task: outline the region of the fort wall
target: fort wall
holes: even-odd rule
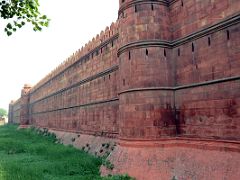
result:
[[[214,88],[211,82],[219,79],[221,85],[221,80],[227,78],[231,79],[239,75],[238,71],[239,67],[239,53],[237,52],[239,39],[239,25],[234,19],[239,16],[235,16],[239,11],[237,2],[227,1],[220,5],[215,1],[200,1],[202,2],[188,1],[173,1],[168,4],[164,1],[125,1],[120,8],[120,34],[122,33],[124,37],[120,48],[118,52],[120,65],[120,78],[124,82],[120,82],[120,121],[122,124],[122,130],[127,137],[136,137],[139,139],[149,139],[149,133],[151,138],[159,138],[167,136],[172,136],[190,134],[197,137],[199,134],[186,132],[186,126],[190,128],[193,124],[186,124],[182,119],[191,121],[192,117],[184,116],[185,102],[186,96],[190,96],[189,99],[194,100],[194,97],[189,94],[184,95],[184,91],[197,90],[192,88],[197,85],[203,89],[203,93],[194,96],[200,100],[205,92],[208,96],[206,97],[213,100],[218,100],[227,105],[238,93],[228,97],[216,99],[209,89]],[[152,17],[160,17],[166,14],[163,8],[169,7],[171,13],[167,15],[172,22],[171,26],[167,27],[169,19],[164,17],[164,21],[159,20],[158,24],[162,29],[158,32],[162,34],[158,36],[150,31],[146,29],[152,21]],[[177,4],[180,4],[179,13],[184,14],[184,18],[180,15],[175,17],[171,14]],[[196,9],[206,9],[206,6],[214,12],[207,13]],[[175,30],[177,26],[182,30],[179,36]],[[202,133],[206,137],[212,137],[214,134]],[[223,112],[225,107],[215,105],[215,108],[220,108]],[[224,134],[220,137],[215,132],[215,137],[221,138],[225,139]],[[141,27],[138,31],[138,22],[142,22]],[[200,110],[198,106],[193,107],[194,111]],[[215,118],[222,116],[217,111]],[[206,18],[202,20],[200,14],[204,14]],[[220,16],[214,19],[214,13]],[[164,37],[165,31],[170,35]],[[231,42],[230,36],[235,37]],[[123,102],[123,109],[121,109],[121,102]],[[143,110],[138,110],[141,105]],[[155,11],[160,15],[154,15]],[[164,129],[167,134],[162,133]],[[226,122],[222,127],[227,126]],[[221,130],[216,128],[216,132]],[[137,25],[133,28],[135,22]],[[207,82],[208,86],[203,84]],[[196,129],[201,127],[195,126]],[[149,116],[150,121],[147,120]],[[237,121],[235,118],[235,125]]]
[[[117,24],[112,24],[110,28],[106,28],[105,32],[103,32],[86,45],[85,47],[78,51],[63,64],[61,65],[49,75],[38,85],[30,91],[30,105],[31,109],[30,118],[30,123],[42,127],[46,127],[71,131],[75,131],[93,134],[107,134],[111,136],[116,136],[118,132],[118,88],[117,84],[118,78],[117,43],[118,41]]]
[[[16,124],[20,124],[20,99],[19,99],[15,101],[13,101],[9,104],[9,108],[8,121],[10,123]]]
[[[182,131],[179,133],[189,136],[198,136],[208,138],[237,139],[240,138],[238,120],[239,122],[239,80],[236,79],[239,75],[240,62],[239,61],[240,53],[238,52],[240,39],[239,34],[239,24],[238,24],[219,31],[216,31],[206,36],[178,47],[174,51],[176,62],[176,87],[178,87],[176,93],[176,107],[180,113],[179,120]]]
[[[135,155],[145,153],[144,149],[134,149],[141,147],[155,147],[154,151],[150,150],[145,155],[151,159],[156,149],[167,147],[173,147],[172,154],[163,158],[176,160],[176,167],[181,166],[182,162],[177,160],[173,154],[178,151],[178,145],[185,148],[206,149],[210,151],[201,150],[206,154],[211,154],[212,148],[217,151],[224,149],[228,151],[240,152],[239,144],[240,138],[240,37],[240,1],[226,0],[221,1],[213,0],[174,0],[170,1],[164,0],[147,1],[139,0],[119,0],[120,7],[118,13],[119,17],[117,21],[103,31],[44,78],[16,102],[9,105],[9,116],[12,122],[18,122],[61,131],[112,137],[119,141],[120,146],[110,159],[117,165],[119,173],[127,169],[131,159],[131,153]],[[200,166],[203,161],[197,161],[188,166],[190,172],[197,170],[191,166]],[[140,178],[142,176],[133,170],[129,173]],[[198,159],[203,158],[194,151],[192,155]],[[229,165],[231,170],[236,165],[235,161]],[[219,152],[216,156],[220,159],[224,156]],[[27,122],[23,121],[22,115],[28,118]],[[212,162],[208,162],[209,167],[213,166]],[[189,161],[191,154],[185,158]],[[221,169],[219,163],[216,168]],[[144,168],[151,168],[147,164]],[[201,142],[207,145],[201,146]],[[122,164],[117,160],[123,160]],[[165,177],[171,177],[168,173]],[[187,179],[188,175],[182,175]]]
[[[239,139],[239,71],[240,65],[239,58],[240,32],[239,1],[224,0],[221,4],[216,1],[183,1],[179,0],[171,1],[120,1],[119,16],[118,22],[113,23],[50,73],[31,89],[20,99],[10,105],[11,122],[21,122],[18,118],[26,116],[27,124],[67,131],[74,131],[92,134],[104,134],[125,139],[155,139],[179,136],[227,139]]]
[[[216,0],[193,1],[191,0],[173,0],[169,3],[171,27],[172,35],[173,40],[179,39],[197,31],[205,28],[215,24],[215,23],[225,19],[225,18],[237,15],[239,10],[239,1],[223,0],[220,2]]]

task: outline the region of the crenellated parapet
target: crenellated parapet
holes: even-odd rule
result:
[[[31,89],[31,93],[33,92],[51,79],[52,79],[63,72],[65,70],[73,65],[77,62],[86,59],[88,59],[93,56],[97,53],[99,53],[106,44],[107,43],[113,43],[114,39],[118,38],[118,22],[114,22],[116,23],[112,23],[110,27],[106,27],[105,31],[100,31],[102,32],[94,37],[94,38],[79,49],[68,58],[41,80]]]

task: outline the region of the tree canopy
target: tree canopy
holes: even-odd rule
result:
[[[0,118],[6,116],[7,116],[7,111],[5,109],[1,108],[0,109]]]
[[[7,34],[9,36],[18,29],[25,25],[27,23],[32,25],[34,31],[41,31],[43,27],[47,27],[49,24],[49,20],[47,16],[46,15],[42,15],[39,10],[39,1],[37,0],[0,0],[0,18],[2,18],[9,21],[4,30]]]

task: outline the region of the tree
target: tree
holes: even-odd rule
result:
[[[10,20],[12,21],[8,23],[4,29],[8,36],[12,35],[12,33],[19,29],[27,23],[32,25],[34,31],[41,31],[43,27],[48,27],[50,21],[46,15],[42,15],[39,10],[39,4],[38,0],[0,0],[0,18],[7,19],[5,20]]]
[[[7,116],[7,111],[5,109],[1,108],[0,109],[0,118]]]

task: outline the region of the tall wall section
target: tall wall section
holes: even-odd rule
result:
[[[123,140],[153,140],[178,136],[185,137],[195,137],[228,140],[240,140],[239,121],[239,101],[240,93],[239,89],[240,63],[239,58],[240,32],[240,5],[240,1],[225,0],[221,1],[211,0],[198,1],[194,0],[176,0],[170,1],[162,0],[152,1],[120,0],[119,19],[108,28],[79,50],[32,88],[25,87],[22,92],[22,97],[17,101],[9,105],[9,116],[11,122],[21,122],[38,126],[67,131],[75,131],[90,134],[107,134],[114,137],[120,134],[119,138]]]
[[[179,0],[169,1],[159,0],[155,1],[145,0],[120,0],[119,21],[119,48],[118,52],[119,58],[120,89],[119,96],[119,119],[120,127],[119,136],[119,145],[109,159],[115,166],[114,173],[127,173],[141,180],[170,179],[229,179],[234,180],[239,178],[240,143],[240,53],[240,1],[225,0],[221,1],[213,0]]]
[[[227,179],[235,180],[239,174],[240,160],[240,63],[240,1],[235,0],[119,0],[119,18],[116,24],[112,25],[86,45],[42,80],[29,91],[25,89],[28,100],[23,92],[20,100],[9,105],[9,117],[13,117],[13,122],[23,122],[24,116],[28,120],[25,124],[65,131],[94,135],[103,135],[117,138],[119,146],[109,158],[115,165],[114,173],[127,173],[140,179],[171,179],[175,177],[182,179],[219,179],[219,174]],[[206,174],[206,169],[214,168],[214,172],[209,170]],[[227,162],[222,166],[221,161]],[[228,169],[227,173],[224,169]]]
[[[196,137],[228,139],[240,139],[239,128],[239,71],[239,45],[240,41],[239,28],[239,23],[240,1],[225,0],[220,2],[207,0],[201,1],[188,0],[162,1],[148,1],[120,0],[119,18],[119,30],[120,36],[119,45],[120,87],[120,138],[128,140],[133,139],[155,139],[173,136]]]
[[[117,59],[118,39],[118,24],[113,23],[110,27],[103,31],[82,48],[75,53],[68,59],[48,75],[36,85],[27,93],[29,99],[27,100],[22,91],[22,104],[28,101],[29,112],[22,111],[23,115],[28,115],[28,122],[23,122],[23,124],[30,124],[35,126],[67,131],[71,131],[97,135],[118,136],[118,83],[118,63]],[[18,108],[16,103],[13,105],[14,109]],[[13,114],[17,114],[15,109]]]
[[[176,136],[176,129],[174,120],[174,96],[173,91],[160,87],[174,87],[174,66],[173,61],[169,60],[170,56],[172,50],[164,42],[163,45],[160,41],[168,42],[172,39],[171,30],[171,24],[168,3],[165,1],[124,1],[120,0],[119,18],[120,47],[118,53],[119,57],[120,75],[120,138],[126,140],[150,140],[166,137]]]
[[[240,113],[239,109],[240,85],[239,81],[240,71],[240,54],[239,50],[240,46],[240,27],[239,23],[240,3],[239,1],[224,0],[220,2],[216,1],[205,0],[203,1],[176,1],[171,3],[170,10],[170,15],[172,23],[173,40],[172,43],[173,46],[172,57],[175,62],[175,67],[176,71],[175,78],[176,82],[175,87],[175,105],[178,113],[179,129],[179,133],[185,137],[195,137],[225,139],[240,139],[240,128],[239,123]]]
[[[123,96],[123,110],[121,111],[123,126],[123,134],[132,137],[136,135],[139,138],[155,138],[165,136],[162,132],[172,125],[172,123],[176,124],[176,132],[172,129],[170,134],[177,135],[213,137],[226,139],[235,137],[239,139],[239,130],[237,126],[238,110],[239,106],[235,97],[239,97],[239,88],[237,80],[239,76],[239,2],[226,0],[221,2],[217,1],[162,1],[120,1],[120,11],[119,9],[121,41],[119,52],[120,70],[122,75],[123,87],[120,93],[120,100]],[[220,121],[213,127],[208,125],[214,124],[213,119]],[[234,111],[235,115],[229,115],[228,111]],[[234,87],[229,91],[229,85]],[[156,105],[153,101],[151,98],[155,99]],[[220,88],[223,92],[218,92]],[[133,100],[132,105],[129,101]],[[211,91],[212,88],[217,91]],[[221,87],[225,85],[225,89]],[[142,125],[144,122],[146,126]]]
[[[9,103],[9,107],[8,122],[11,123],[16,124],[20,124],[20,99],[19,99],[15,101],[11,101],[10,105]]]

